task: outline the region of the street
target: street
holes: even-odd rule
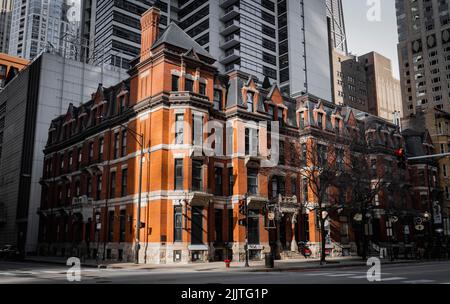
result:
[[[75,284],[115,284],[119,283],[142,284],[378,284],[450,284],[450,261],[444,262],[430,262],[407,264],[401,264],[381,265],[381,282],[372,283],[367,280],[366,275],[368,267],[348,267],[307,270],[261,272],[227,271],[207,270],[209,269],[195,270],[187,268],[159,269],[109,269],[81,268],[81,281]],[[53,284],[72,283],[67,280],[66,272],[69,267],[48,264],[28,262],[2,262],[0,264],[0,284]]]

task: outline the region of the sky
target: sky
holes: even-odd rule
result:
[[[395,77],[399,79],[399,71],[397,49],[398,40],[396,19],[395,0],[343,0],[344,14],[349,52],[359,56],[372,51],[375,51],[392,60],[393,72]]]

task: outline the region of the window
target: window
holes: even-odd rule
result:
[[[259,153],[259,130],[252,128],[246,128],[245,131],[245,154],[248,156],[257,156]]]
[[[110,198],[115,198],[115,189],[116,185],[115,187],[116,181],[116,172],[111,172],[110,177],[110,187],[109,191],[110,189]]]
[[[229,196],[233,196],[234,181],[234,177],[233,168],[228,168],[228,176],[229,180],[228,178],[229,184]]]
[[[125,240],[126,222],[126,210],[120,210],[120,224],[119,242],[124,242]]]
[[[197,206],[193,206],[195,207],[192,207],[192,218],[191,239],[191,243],[195,245],[202,244],[203,244],[203,208]]]
[[[302,130],[305,126],[304,114],[305,113],[301,112],[299,114],[299,125]]]
[[[215,209],[215,241],[218,242],[222,242],[223,240],[223,210],[221,209]]]
[[[179,77],[175,75],[172,75],[172,91],[175,92],[179,91]]]
[[[187,79],[185,81],[185,91],[192,92],[193,92],[194,82],[193,80]]]
[[[291,177],[291,195],[295,195],[297,198],[297,179],[295,177]]]
[[[230,209],[228,211],[228,240],[229,242],[233,242],[234,238],[233,234],[234,232],[234,218],[233,211],[234,210]]]
[[[202,177],[203,173],[202,166],[203,166],[203,162],[199,160],[193,160],[192,163],[192,190],[195,191],[202,191],[203,187],[202,183],[203,181]]]
[[[183,185],[183,159],[175,159],[175,190],[183,190],[184,186]]]
[[[175,138],[175,143],[178,144],[183,144],[184,136],[184,114],[177,114],[176,117],[176,122],[175,133],[176,131]]]
[[[258,244],[260,243],[259,236],[259,211],[257,210],[249,210],[248,221],[248,243],[251,244]]]
[[[61,172],[63,172],[64,166],[64,154],[61,154],[60,157],[60,168]]]
[[[97,185],[96,200],[100,200],[101,196],[102,186],[102,175],[97,175]]]
[[[203,117],[198,115],[193,115],[193,145],[196,146],[202,146],[203,144]]]
[[[215,195],[220,196],[224,195],[223,194],[223,188],[222,179],[223,169],[219,167],[216,167],[215,170]]]
[[[307,160],[307,146],[304,142],[301,146],[301,158],[302,164],[306,164]]]
[[[114,211],[109,211],[108,214],[108,242],[112,242],[114,238]]]
[[[204,95],[206,95],[206,84],[204,83],[200,83],[199,88],[199,94]]]
[[[174,242],[182,242],[182,206],[175,206],[174,211]]]
[[[99,140],[99,144],[98,157],[99,161],[102,161],[103,160],[104,144],[104,139],[102,136]]]
[[[278,108],[277,112],[278,114],[278,121],[280,125],[280,126],[284,126],[283,111],[281,108]]]
[[[86,189],[86,196],[89,198],[91,196],[92,190],[92,179],[89,175],[87,178],[86,184],[87,182]]]
[[[73,162],[73,152],[71,151],[69,151],[68,155],[69,161],[68,168],[69,172],[72,168]]]
[[[222,110],[222,92],[223,91],[215,89],[217,90],[214,90],[214,105],[213,105],[215,110]]]
[[[285,142],[280,140],[279,143],[279,164],[281,165],[285,165]]]
[[[89,152],[88,151],[89,155],[88,153],[89,156],[89,161],[90,163],[93,159],[94,155],[94,145],[91,141],[91,143],[89,143],[89,148],[88,146]]]
[[[317,165],[319,165],[323,166],[325,164],[326,158],[326,152],[327,146],[319,144],[317,146]]]
[[[125,96],[121,96],[119,102],[120,107],[119,109],[119,113],[122,114],[125,110],[126,103],[125,98]]]
[[[319,128],[323,128],[323,115],[322,113],[318,113],[317,116],[317,123]]]
[[[128,172],[127,168],[123,169],[122,170],[122,174],[121,179],[122,177],[121,184],[121,195],[122,197],[127,196],[127,184]]]
[[[127,131],[125,130],[122,131],[121,144],[121,156],[124,157],[127,155]]]
[[[254,99],[253,101],[254,94],[251,92],[247,92],[247,109],[249,112],[253,112],[254,110]]]
[[[77,150],[78,159],[77,160],[77,170],[79,169],[82,162],[82,149],[80,146]]]
[[[119,154],[119,133],[115,133],[114,136],[114,158],[117,158]]]
[[[251,195],[257,195],[258,193],[258,170],[256,169],[248,168],[247,171],[247,177],[248,189],[248,193]]]

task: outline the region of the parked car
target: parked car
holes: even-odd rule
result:
[[[22,258],[22,255],[20,251],[15,246],[11,245],[6,245],[0,249],[0,258],[4,260],[18,260]]]

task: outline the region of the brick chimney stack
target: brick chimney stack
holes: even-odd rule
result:
[[[142,15],[141,20],[141,43],[140,62],[144,61],[150,57],[150,51],[152,46],[157,39],[159,32],[160,10],[155,7],[151,7]]]

